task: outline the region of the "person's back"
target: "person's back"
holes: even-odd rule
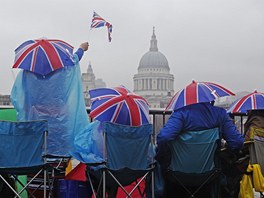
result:
[[[175,191],[175,186],[166,178],[166,174],[167,168],[170,164],[171,156],[171,152],[167,143],[168,142],[174,140],[182,133],[189,131],[199,131],[216,128],[219,128],[220,133],[220,137],[226,140],[228,147],[232,150],[240,149],[243,147],[244,139],[231,120],[224,109],[219,107],[215,107],[209,103],[197,103],[199,104],[190,105],[174,111],[167,122],[161,130],[157,137],[157,142],[158,143],[156,160],[160,163],[165,178],[166,188],[165,193],[165,197]],[[208,195],[207,189],[206,187],[205,192],[201,191],[202,197],[204,194]],[[181,191],[177,191],[178,194]]]
[[[157,137],[157,141],[158,145],[160,145],[166,142],[174,139],[181,133],[185,131],[197,131],[209,129],[219,127],[222,136],[227,142],[230,149],[239,149],[243,147],[244,139],[231,120],[224,109],[219,107],[215,107],[209,103],[197,103],[199,104],[190,105],[177,110],[173,112],[171,116],[167,122],[161,130]]]
[[[249,140],[250,140],[249,134],[251,127],[261,128],[264,129],[264,110],[252,110],[248,112],[248,117],[246,123],[244,125],[244,136],[246,141]]]

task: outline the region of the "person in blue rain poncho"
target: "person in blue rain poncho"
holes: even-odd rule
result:
[[[43,119],[48,121],[49,133],[48,131],[47,153],[52,155],[67,156],[72,156],[80,161],[94,160],[101,157],[101,152],[98,143],[95,143],[101,136],[97,133],[99,124],[98,122],[89,123],[89,121],[83,96],[81,76],[79,63],[85,51],[87,51],[89,46],[88,42],[86,42],[81,44],[78,50],[73,54],[73,58],[75,65],[59,69],[44,77],[25,70],[20,71],[13,86],[11,94],[11,101],[18,113],[17,117],[19,121],[26,120],[39,120]]]

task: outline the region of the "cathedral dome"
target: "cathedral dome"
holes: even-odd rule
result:
[[[169,65],[166,57],[162,53],[158,51],[157,42],[157,41],[154,29],[153,30],[153,34],[150,43],[150,48],[148,52],[143,55],[139,63],[139,65],[138,69],[155,68],[169,69]]]
[[[161,52],[157,51],[150,51],[146,53],[142,56],[142,57],[139,64],[139,69],[148,68],[165,68],[169,69],[168,61],[167,60],[165,56]]]

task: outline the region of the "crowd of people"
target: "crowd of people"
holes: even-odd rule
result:
[[[168,143],[174,141],[180,136],[185,133],[190,131],[197,132],[217,128],[219,131],[219,141],[216,143],[220,150],[223,145],[221,142],[225,142],[224,146],[231,153],[239,155],[244,148],[244,142],[250,140],[250,131],[251,127],[264,128],[264,111],[262,110],[249,111],[247,120],[244,126],[245,133],[243,133],[237,129],[232,120],[223,108],[214,106],[214,101],[209,101],[185,106],[173,111],[168,120],[158,133],[157,131],[156,159],[164,180],[164,187],[157,197],[175,197],[175,194],[180,195],[175,191],[174,184],[168,181],[167,176],[168,167],[171,165],[172,151]],[[83,42],[75,54],[80,61],[85,51],[87,51],[89,46],[88,42]],[[236,183],[236,187],[232,196],[237,197],[239,190],[239,182],[243,173],[241,170],[236,178],[238,178],[238,182]],[[205,189],[200,196],[203,197],[212,197]],[[227,174],[223,180],[226,185],[225,186],[228,190],[228,179],[229,175]],[[39,108],[37,112],[43,115],[42,111],[47,111],[47,108],[43,109]],[[0,183],[0,188],[3,188],[2,183]],[[17,101],[13,101],[15,107]],[[236,169],[236,168],[234,163],[232,168]],[[34,110],[35,112],[37,105],[35,105]],[[230,193],[227,197],[231,197]],[[22,98],[16,98],[20,100]],[[53,116],[52,114],[47,116]],[[21,108],[19,112],[21,113]],[[88,124],[88,122],[84,124]]]

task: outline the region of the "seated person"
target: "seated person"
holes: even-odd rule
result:
[[[244,133],[245,141],[251,140],[250,139],[250,134],[249,136],[250,128],[252,127],[263,128],[264,130],[264,110],[252,110],[248,111],[248,117],[246,123],[244,125]]]
[[[232,150],[240,149],[243,147],[244,139],[231,120],[226,112],[226,110],[222,108],[213,106],[213,103],[201,103],[189,105],[179,109],[175,110],[170,117],[167,122],[160,131],[157,137],[157,142],[158,146],[156,159],[160,164],[164,173],[169,165],[171,156],[169,148],[166,142],[176,139],[179,134],[185,131],[199,131],[218,127],[220,131],[222,137],[227,143],[227,147]]]
[[[248,111],[248,117],[246,122],[244,125],[244,131],[245,141],[253,140],[254,142],[255,143],[249,142],[250,143],[247,148],[249,153],[250,159],[250,163],[255,164],[259,164],[261,168],[263,176],[264,174],[264,161],[263,157],[264,151],[263,153],[264,143],[264,110],[252,110]]]

